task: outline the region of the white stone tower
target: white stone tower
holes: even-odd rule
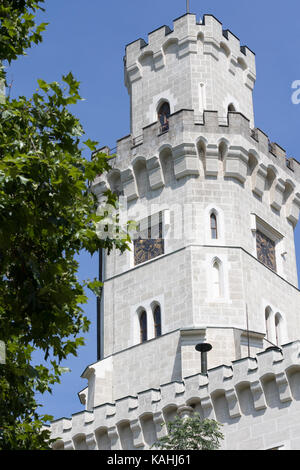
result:
[[[194,347],[199,343],[211,343],[212,349],[208,354],[208,377],[213,377],[212,368],[221,367],[220,384],[214,386],[221,389],[234,361],[251,361],[256,354],[282,354],[278,350],[263,352],[272,345],[282,346],[300,338],[299,295],[294,240],[294,229],[299,217],[300,199],[300,166],[296,160],[286,158],[285,151],[254,126],[252,93],[256,77],[254,53],[229,31],[224,31],[220,22],[211,15],[205,15],[199,24],[194,14],[187,14],[174,21],[173,30],[165,26],[149,33],[147,44],[142,38],[127,46],[124,60],[125,80],[131,103],[131,134],[119,140],[112,172],[93,183],[93,190],[101,199],[107,186],[125,197],[128,204],[128,218],[139,222],[137,239],[132,243],[132,251],[121,254],[117,251],[103,259],[104,288],[101,304],[101,360],[87,367],[83,374],[89,385],[79,395],[86,408],[86,424],[96,408],[105,408],[106,418],[112,424],[116,406],[128,406],[127,414],[149,399],[149,407],[165,397],[170,383],[175,395],[180,397],[191,377],[200,377],[200,356]],[[143,447],[146,443],[139,444],[141,426],[137,417],[130,425],[135,447]],[[236,392],[226,391],[231,417],[238,417]],[[112,448],[123,438],[113,425],[106,424]],[[172,392],[169,396],[168,408],[173,409]],[[154,424],[160,423],[160,418],[153,413]],[[260,387],[253,389],[260,396]]]

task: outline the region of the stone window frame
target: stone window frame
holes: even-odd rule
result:
[[[218,218],[215,210],[212,210],[210,214],[210,223],[211,235],[211,239],[216,240],[218,239]]]
[[[160,125],[160,133],[164,133],[169,131],[169,120],[171,113],[171,108],[170,104],[168,100],[161,100],[158,105],[157,108],[157,118]],[[166,105],[168,108],[168,112],[165,110],[163,113],[162,110],[164,108],[166,108]],[[164,121],[163,123],[160,116],[164,116]]]
[[[213,258],[211,265],[212,273],[211,277],[212,283],[211,288],[212,286],[211,292],[213,301],[214,300],[218,300],[218,301],[224,298],[224,273],[223,264],[219,257],[218,258],[217,256]],[[216,283],[218,285],[218,295],[215,294],[215,287]],[[216,272],[217,274],[217,282],[216,282],[215,277],[214,279]]]
[[[162,336],[162,312],[161,305],[156,301],[152,303],[151,308],[152,308],[153,324],[154,338],[157,338]],[[158,335],[156,326],[157,325],[156,321],[155,313],[158,308],[159,308],[159,322],[158,324],[160,329],[160,333]]]
[[[217,255],[207,254],[206,258],[206,262],[207,292],[205,300],[206,304],[216,303],[217,304],[231,304],[232,302],[230,298],[229,287],[229,277],[230,263],[228,262],[227,255],[219,254]],[[214,294],[213,273],[214,265],[218,262],[220,281],[220,294],[217,298]]]
[[[164,335],[165,328],[163,311],[164,311],[164,295],[160,295],[145,301],[143,303],[132,306],[131,311],[131,320],[130,327],[131,331],[128,344],[128,347],[146,343],[151,340],[157,339]],[[161,336],[155,336],[154,311],[156,307],[160,307],[161,317]],[[141,340],[140,321],[140,317],[143,312],[147,313],[146,314],[147,324],[147,339],[143,343]]]
[[[253,236],[253,244],[254,242],[253,250],[253,254],[256,259],[266,267],[282,277],[284,277],[283,260],[283,255],[286,254],[284,248],[285,242],[285,238],[282,234],[256,214],[252,213],[251,215],[252,219],[251,224],[251,228]],[[257,251],[257,232],[259,232],[269,239],[274,243],[276,267],[276,271],[259,259]]]
[[[199,96],[198,100],[199,106],[199,111],[202,117],[203,117],[204,112],[207,108],[207,92],[206,87],[207,89],[206,82],[205,84],[202,80],[199,84]]]
[[[176,110],[177,102],[177,97],[173,95],[173,94],[169,89],[165,89],[158,94],[154,96],[146,114],[146,121],[150,124],[157,122],[157,116],[158,110],[161,104],[166,101],[169,103],[170,108],[170,112],[171,116]]]
[[[264,306],[265,304],[264,313],[264,322],[266,335],[265,336],[265,340],[266,340],[275,346],[281,347],[284,344],[288,342],[288,336],[287,331],[286,318],[283,312],[279,309],[270,303],[266,303],[264,299]],[[276,321],[279,316],[280,320],[277,325]],[[271,345],[268,343],[269,347]]]
[[[159,237],[152,238],[155,240],[161,240],[162,249],[162,253],[140,262],[141,263],[136,263],[135,254],[135,249],[136,233],[132,236],[131,251],[131,255],[130,268],[136,268],[152,261],[158,259],[166,254],[167,250],[166,251],[167,232],[169,229],[170,222],[169,220],[170,216],[168,211],[162,209],[137,221],[137,225],[144,227],[142,230],[152,230],[151,226],[152,227],[156,227],[157,224],[153,223],[153,225],[151,225],[153,221],[158,217],[159,233]]]
[[[226,245],[225,236],[225,219],[223,211],[218,205],[211,204],[206,207],[204,212],[205,224],[205,243],[211,245],[222,246]],[[217,221],[217,229],[218,233],[216,239],[213,239],[211,235],[211,216],[213,213],[216,217]]]
[[[146,310],[141,308],[139,312],[138,313],[139,324],[140,336],[140,344],[144,343],[148,341],[148,327],[147,320],[148,322],[147,312]],[[144,317],[144,321],[143,319]]]

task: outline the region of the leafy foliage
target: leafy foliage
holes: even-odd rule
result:
[[[0,104],[0,339],[6,344],[6,364],[0,364],[0,449],[46,449],[50,446],[49,432],[41,427],[50,417],[39,415],[34,392],[51,392],[51,385],[58,382],[63,370],[58,364],[70,354],[76,355],[78,347],[84,343],[80,334],[88,330],[89,323],[81,307],[87,300],[85,286],[99,291],[100,283],[95,280],[89,283],[80,283],[77,277],[78,265],[74,256],[84,249],[92,255],[102,247],[109,251],[114,247],[123,251],[128,248],[129,236],[125,233],[117,239],[111,238],[99,239],[95,229],[103,217],[96,214],[96,199],[89,189],[88,182],[110,169],[109,157],[98,152],[90,162],[84,158],[84,149],[95,150],[98,143],[87,139],[83,148],[81,138],[84,132],[79,120],[68,109],[80,100],[79,85],[71,73],[62,77],[62,83],[38,80],[39,87],[31,98],[8,99]],[[0,5],[0,60],[10,62],[25,51],[31,44],[40,42],[45,24],[35,26],[34,14],[44,0],[4,1]],[[47,361],[51,357],[50,365],[32,365],[32,354],[37,349],[42,350]],[[116,205],[116,197],[108,191],[107,197],[110,205]],[[2,73],[5,80],[4,68]]]
[[[20,55],[24,54],[26,49],[29,48],[32,42],[37,44],[43,40],[41,34],[45,29],[48,23],[43,23],[37,26],[35,24],[35,17],[34,13],[42,9],[40,4],[44,3],[44,0],[1,0],[0,9],[0,62],[7,60],[9,63]]]
[[[155,443],[153,447],[168,450],[216,450],[220,448],[220,442],[224,437],[220,430],[220,424],[214,420],[207,419],[201,420],[199,414],[195,413],[192,417],[182,418],[176,416],[174,420],[166,424],[168,433],[167,435],[161,438]]]

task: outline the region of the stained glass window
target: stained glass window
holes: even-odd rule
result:
[[[164,254],[164,242],[163,235],[162,216],[161,212],[152,217],[150,216],[142,221],[139,226],[137,237],[134,241],[134,261],[135,265],[137,265]]]
[[[156,306],[153,313],[154,319],[154,323],[155,337],[157,337],[161,336],[161,309],[159,305],[157,306]]]
[[[264,234],[257,229],[256,234],[257,254],[258,260],[265,264],[268,267],[275,271],[276,271],[276,259],[275,246],[275,242],[269,238]]]

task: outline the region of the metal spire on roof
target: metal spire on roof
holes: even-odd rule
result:
[[[189,0],[186,0],[186,7],[187,13],[191,12],[189,10]]]

